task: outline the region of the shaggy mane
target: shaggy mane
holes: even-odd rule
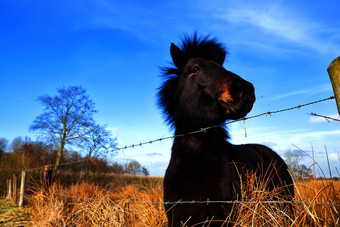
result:
[[[183,65],[184,65],[192,58],[202,58],[214,61],[222,66],[227,52],[223,44],[220,43],[215,39],[208,36],[200,37],[195,32],[192,37],[186,34],[182,40],[182,45],[180,48],[182,52],[182,57],[185,61]],[[172,75],[180,75],[183,70],[183,66],[179,65],[175,65],[175,63],[172,64],[176,67],[169,67],[161,68],[165,76]]]

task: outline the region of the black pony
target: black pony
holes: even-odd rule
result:
[[[159,104],[162,109],[167,121],[175,130],[175,134],[180,136],[175,137],[172,149],[171,159],[164,178],[164,201],[169,203],[165,207],[167,214],[169,226],[192,225],[209,221],[209,226],[220,225],[230,212],[232,204],[214,203],[181,203],[175,204],[170,202],[184,201],[231,201],[239,198],[241,180],[249,172],[262,179],[267,181],[266,189],[270,191],[280,188],[280,192],[277,197],[278,200],[289,200],[294,197],[294,191],[292,179],[283,160],[272,150],[266,146],[254,144],[238,145],[232,145],[226,140],[229,138],[223,123],[229,119],[238,119],[244,117],[252,108],[255,98],[253,85],[232,72],[228,71],[222,66],[225,58],[226,52],[222,44],[208,37],[198,37],[195,33],[193,37],[184,37],[181,49],[172,43],[170,50],[174,68],[165,68],[164,73],[167,79],[159,89]],[[198,133],[189,133],[214,125],[221,125]]]

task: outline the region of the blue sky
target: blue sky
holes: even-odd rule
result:
[[[225,44],[229,53],[223,66],[251,82],[255,85],[257,101],[248,116],[293,106],[333,96],[331,84],[326,70],[331,61],[340,55],[340,1],[329,1],[214,1],[108,1],[104,0],[60,1],[0,1],[0,71],[1,85],[0,137],[11,140],[18,136],[36,138],[36,134],[28,133],[29,126],[43,110],[36,98],[44,94],[54,95],[59,86],[79,85],[86,89],[90,97],[96,104],[97,113],[94,118],[101,124],[107,124],[122,146],[158,138],[173,134],[165,124],[156,103],[156,91],[161,84],[160,67],[168,66],[171,60],[169,52],[170,42],[180,44],[180,38],[195,31],[203,35],[209,34]],[[286,151],[299,148],[310,154],[313,147],[317,161],[327,174],[325,150],[327,149],[332,167],[333,175],[337,175],[335,167],[339,168],[340,123],[327,121],[307,114],[312,112],[338,118],[335,101],[333,100],[292,111],[246,121],[247,137],[245,139],[243,122],[230,125],[229,129],[233,143],[261,143],[269,146],[281,155]],[[152,175],[163,175],[170,156],[171,140],[120,152],[113,159],[120,161],[135,159],[148,168]],[[309,166],[312,162],[307,157],[304,162]]]

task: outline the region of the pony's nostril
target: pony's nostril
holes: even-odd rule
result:
[[[234,100],[237,101],[243,96],[244,90],[244,85],[240,83],[236,82],[234,82],[233,84],[232,82],[230,89],[230,93]]]

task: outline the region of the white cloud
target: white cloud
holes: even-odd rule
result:
[[[332,161],[339,161],[340,163],[340,158],[339,153],[330,153],[329,155],[328,153],[329,160]]]
[[[240,1],[213,1],[213,3],[204,1],[196,1],[181,7],[176,3],[169,2],[161,4],[155,3],[153,8],[147,7],[146,5],[135,2],[127,2],[121,3],[117,1],[98,0],[92,2],[91,9],[88,13],[91,27],[96,28],[120,29],[128,32],[145,41],[152,41],[161,39],[161,37],[171,34],[180,34],[186,32],[190,33],[194,29],[205,30],[209,32],[214,31],[224,31],[227,26],[230,34],[234,34],[228,39],[236,39],[240,42],[245,43],[249,42],[253,46],[255,41],[254,37],[259,34],[264,40],[260,41],[270,47],[270,44],[266,41],[273,41],[275,37],[284,39],[301,46],[311,48],[320,52],[335,51],[339,48],[338,42],[339,38],[338,34],[340,30],[328,28],[326,24],[322,24],[313,18],[310,19],[296,8],[291,8],[281,3],[276,3],[264,4],[260,2],[253,3]],[[247,35],[237,36],[244,24],[247,31]],[[320,37],[328,37],[326,42]],[[188,14],[188,10],[197,13]],[[279,45],[271,45],[277,48]]]
[[[230,10],[226,16],[227,20],[236,23],[248,23],[252,25],[260,28],[276,35],[281,36],[289,40],[297,42],[301,42],[302,40],[306,40],[306,33],[310,28],[301,22],[293,18],[288,15],[284,15],[282,10],[278,10],[277,7],[273,7],[267,10],[251,9],[234,9]]]
[[[331,88],[330,84],[322,84],[315,87],[305,88],[300,90],[289,92],[288,92],[284,94],[274,96],[269,98],[269,100],[275,100],[285,98],[292,96],[299,95],[314,95],[319,93],[328,92],[332,92],[332,88]]]
[[[259,34],[260,39],[263,39],[262,42],[268,45],[275,43],[276,39],[279,39],[290,42],[289,43],[312,49],[321,53],[330,52],[335,52],[336,49],[339,49],[338,40],[336,35],[339,31],[334,29],[328,28],[327,24],[322,24],[318,21],[296,9],[280,3],[260,4],[246,4],[242,3],[232,7],[226,6],[224,10],[220,10],[220,13],[216,16],[230,23],[235,24],[240,28],[240,27],[244,26],[248,33],[253,34],[251,37],[253,43],[255,40],[255,36]],[[327,39],[326,43],[323,37],[334,37],[331,39]]]
[[[325,131],[317,131],[307,132],[296,135],[293,136],[298,139],[301,138],[311,138],[309,137],[319,138],[323,137],[332,136],[334,135],[339,136],[340,134],[340,130],[329,130]]]
[[[325,144],[329,147],[333,148],[338,146],[338,139],[340,134],[340,130],[327,130],[311,131],[307,129],[291,130],[284,130],[273,128],[261,129],[263,128],[247,128],[247,137],[244,136],[244,129],[231,128],[232,142],[236,144],[255,143],[265,144],[275,150],[279,151],[283,151],[293,148],[292,144],[299,145],[314,144],[318,149],[322,149]]]
[[[266,141],[264,141],[260,144],[262,144],[269,147],[273,147],[277,146],[277,143],[269,141],[270,142]]]

